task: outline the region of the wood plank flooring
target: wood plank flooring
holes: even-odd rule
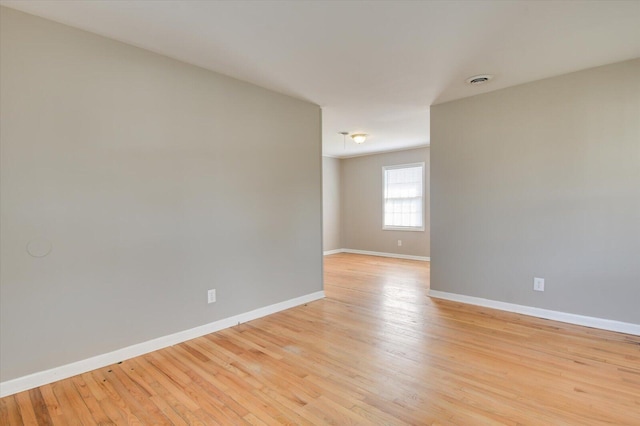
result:
[[[176,425],[315,424],[352,425],[356,424],[417,425],[640,425],[640,337],[592,329],[428,298],[429,263],[350,254],[338,254],[325,257],[325,300],[321,300],[65,380],[0,399],[0,425],[172,424]]]

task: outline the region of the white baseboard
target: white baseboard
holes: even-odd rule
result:
[[[413,260],[424,261],[430,261],[430,257],[417,256],[401,254],[380,252],[349,249],[342,248],[342,249],[329,250],[323,252],[324,256],[329,255],[341,253],[348,253],[368,255],[384,257],[396,258]]]
[[[325,251],[324,250],[323,255],[329,255],[336,254],[344,252],[343,249],[333,249],[335,250],[331,250]]]
[[[636,324],[623,322],[556,311],[516,304],[458,294],[433,290],[429,290],[429,296],[431,297],[480,306],[511,312],[583,326],[640,336],[640,324]]]
[[[274,304],[200,326],[130,346],[107,353],[58,367],[10,380],[0,383],[0,398],[77,375],[170,346],[230,327],[256,319],[303,304],[324,298],[324,290]]]
[[[430,261],[430,257],[418,256],[401,254],[370,251],[359,250],[351,249],[342,249],[342,252],[348,253],[368,255],[375,256],[405,259],[423,261]]]

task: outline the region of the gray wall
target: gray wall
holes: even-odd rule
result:
[[[429,217],[429,147],[378,154],[342,159],[341,185],[342,241],[344,248],[428,257],[430,232]],[[399,231],[382,229],[382,166],[414,163],[425,162],[425,231]],[[397,246],[397,240],[402,240],[402,247]]]
[[[93,356],[285,300],[322,290],[321,179],[321,119],[319,107],[114,41],[2,7],[1,12],[1,219],[0,356],[2,381]],[[40,238],[52,243],[52,252],[44,258],[31,257],[25,249],[29,241]],[[207,305],[205,293],[216,287],[218,303]]]
[[[343,248],[341,240],[341,222],[340,199],[341,170],[340,159],[328,157],[323,157],[322,161],[323,167],[323,247],[324,251],[334,250]]]
[[[640,106],[640,59],[543,80],[436,106],[431,108],[432,193],[432,258],[431,287],[436,290],[640,324]],[[533,276],[546,278],[546,292],[533,292]]]

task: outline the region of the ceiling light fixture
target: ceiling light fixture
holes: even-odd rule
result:
[[[366,139],[368,135],[367,134],[359,133],[357,134],[352,134],[351,137],[354,141],[354,142],[358,144],[362,144]]]
[[[481,75],[477,75],[470,77],[466,79],[466,83],[467,83],[471,85],[480,85],[486,83],[493,78],[493,75],[488,74],[485,74]]]

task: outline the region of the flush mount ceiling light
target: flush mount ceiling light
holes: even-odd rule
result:
[[[357,134],[352,134],[351,137],[354,141],[355,143],[359,144],[364,143],[368,135],[367,134],[359,133]]]
[[[363,133],[355,133],[351,135],[350,136],[356,144],[362,144],[366,139],[368,135]],[[346,136],[350,134],[349,133],[345,131],[341,132],[339,132],[343,137],[343,141],[344,149],[346,149]]]
[[[488,74],[485,74],[481,75],[477,75],[470,77],[466,79],[466,83],[467,83],[471,85],[480,85],[486,83],[493,78],[493,75]]]

